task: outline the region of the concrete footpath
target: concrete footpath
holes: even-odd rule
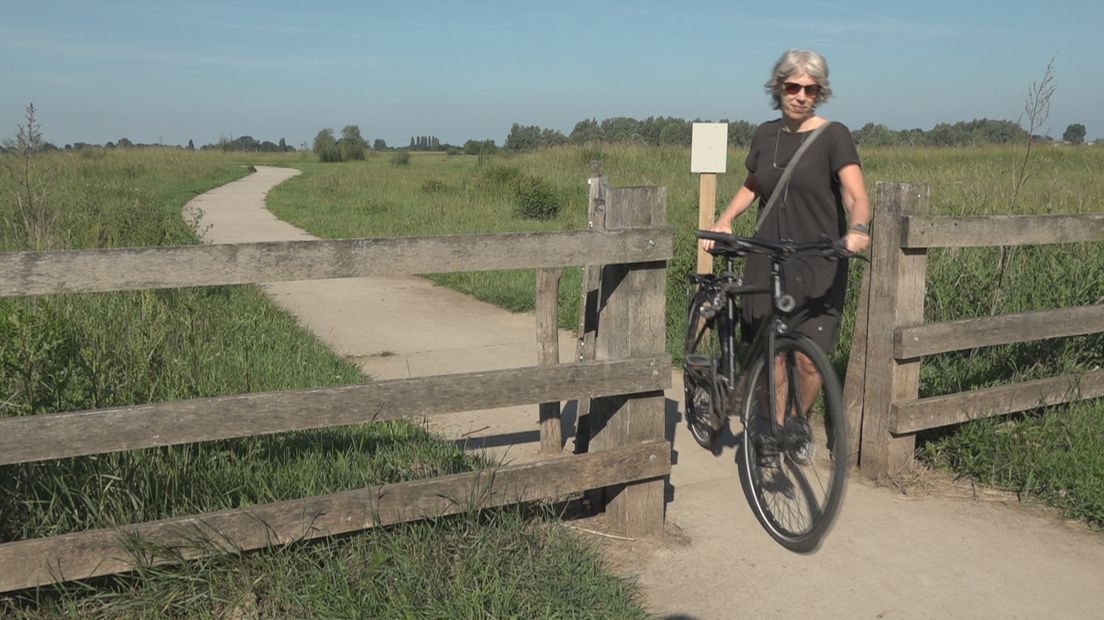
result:
[[[698,448],[681,423],[681,376],[675,370],[666,410],[674,448],[665,537],[625,541],[596,534],[601,522],[570,524],[603,548],[612,568],[639,581],[649,608],[660,618],[1104,618],[1104,536],[1038,508],[1020,505],[1014,497],[955,484],[929,473],[906,494],[853,477],[837,524],[818,553],[796,556],[775,544],[756,522],[739,485],[733,437],[726,435],[727,447],[717,456]],[[535,317],[511,313],[413,277],[346,279],[264,285],[269,295],[338,353],[354,361],[371,377],[385,379],[536,364]],[[289,169],[259,167],[256,173],[195,198],[185,210],[201,209],[205,240],[216,243],[315,238],[275,218],[263,205],[268,189],[298,173]],[[537,406],[433,417],[429,426],[448,438],[465,438],[496,451],[509,463],[532,459],[538,449]],[[560,349],[565,362],[574,353],[574,337],[563,332]]]

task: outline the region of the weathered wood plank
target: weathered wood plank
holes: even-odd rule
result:
[[[859,464],[865,389],[865,378],[867,371],[868,328],[870,308],[870,278],[871,270],[868,266],[864,271],[861,280],[860,292],[856,311],[851,344],[845,378],[843,397],[848,434],[849,466],[854,467]]]
[[[993,216],[959,217],[917,215],[907,216],[902,225],[902,248],[1011,246],[1104,241],[1104,213],[1072,215],[1054,214],[1023,216]]]
[[[488,371],[386,381],[371,384],[299,391],[271,392],[110,409],[0,419],[0,465],[195,442],[310,429],[434,414],[570,399],[582,391],[601,395],[648,392],[670,385],[670,359],[662,355],[645,358],[555,366]]]
[[[559,286],[562,275],[562,269],[538,269],[536,277],[536,323],[538,347],[537,364],[542,367],[559,365],[559,341],[558,318]],[[563,439],[561,424],[561,410],[559,401],[541,403],[538,408],[539,414],[541,453],[547,455],[562,453]]]
[[[1104,370],[1098,370],[1079,375],[1069,375],[942,396],[899,401],[892,404],[892,419],[891,432],[899,434],[914,433],[922,430],[960,423],[983,417],[997,416],[1047,406],[1104,397]]]
[[[596,339],[596,354],[599,359],[618,359],[661,354],[665,349],[665,310],[666,264],[661,262],[627,265],[607,265],[602,269],[599,318]],[[591,450],[598,451],[630,445],[637,442],[665,438],[665,400],[662,390],[630,397],[603,398],[595,403],[591,416]],[[631,535],[651,535],[663,532],[664,514],[664,480],[657,480],[609,489],[605,495],[608,520],[611,527]],[[666,189],[661,187],[610,188],[607,202],[606,225],[609,229],[662,225],[666,223]]]
[[[79,292],[91,292],[220,285],[371,276],[493,270],[516,268],[553,268],[595,263],[627,263],[670,259],[673,245],[670,227],[662,226],[645,229],[610,231],[581,231],[337,240],[198,245],[198,246],[0,253],[0,297]]]
[[[0,592],[67,580],[82,579],[127,571],[134,567],[134,560],[120,540],[121,536],[137,537],[143,541],[174,549],[186,560],[218,551],[250,550],[425,518],[429,518],[521,502],[561,497],[595,487],[663,476],[670,472],[670,445],[662,440],[586,455],[556,457],[549,460],[425,480],[385,485],[240,509],[146,523],[17,542],[0,545]],[[149,563],[170,563],[173,558],[146,558]]]
[[[926,250],[900,248],[901,222],[904,215],[928,211],[929,186],[894,183],[878,183],[876,187],[877,205],[874,227],[870,297],[871,307],[867,332],[868,336],[860,467],[864,474],[874,478],[886,474],[893,474],[912,459],[915,451],[915,438],[911,436],[896,437],[890,434],[892,402],[916,397],[919,384],[920,360],[899,362],[893,356],[893,336],[896,326],[922,322],[925,294]]]
[[[909,359],[939,353],[1028,341],[1081,335],[1104,332],[1104,304],[1093,305],[963,320],[897,328],[894,338],[894,356],[899,359]]]
[[[577,332],[576,362],[592,361],[595,359],[595,341],[598,317],[601,271],[603,267],[599,264],[588,264],[583,267],[579,322]],[[608,179],[601,174],[600,162],[592,162],[591,176],[588,182],[589,187],[588,206],[588,227],[592,230],[606,230],[605,220],[606,200],[608,189]],[[592,401],[590,394],[580,394],[576,400],[576,428],[574,453],[584,453],[588,451],[590,435],[589,424]]]
[[[713,173],[701,173],[699,180],[699,212],[698,229],[709,229],[712,225],[716,216],[717,175]],[[698,273],[713,273],[713,256],[702,248],[701,244],[696,244],[697,250],[696,269]]]

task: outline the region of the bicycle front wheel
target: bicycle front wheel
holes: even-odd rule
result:
[[[831,526],[840,508],[847,482],[847,432],[839,381],[825,353],[809,339],[796,334],[777,337],[773,361],[765,355],[756,361],[749,376],[747,397],[744,404],[743,467],[750,503],[759,521],[773,538],[789,550],[807,552],[815,550]],[[772,383],[770,365],[775,370]]]

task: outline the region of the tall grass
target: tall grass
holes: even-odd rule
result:
[[[587,162],[597,158],[614,186],[661,185],[668,188],[668,219],[674,229],[675,256],[668,264],[667,303],[667,348],[676,359],[681,358],[686,274],[694,267],[697,217],[697,178],[689,172],[689,150],[681,147],[606,146],[553,148],[514,156],[498,155],[482,166],[476,157],[417,156],[402,170],[374,161],[313,170],[275,189],[269,198],[273,210],[281,217],[323,236],[387,236],[585,228]],[[1017,188],[1024,153],[1017,147],[991,146],[962,148],[874,148],[861,151],[868,190],[873,197],[877,181],[927,183],[932,187],[931,212],[940,216],[1104,212],[1104,149],[1054,146],[1033,150],[1027,181]],[[1003,255],[999,248],[934,249],[929,253],[925,321],[933,322],[1104,302],[1104,254],[1099,243],[1025,247]],[[1056,339],[926,357],[922,370],[921,395],[928,396],[1099,367],[1104,361],[1104,335]],[[435,280],[513,310],[532,310],[534,294],[533,270],[436,276]],[[553,221],[532,221],[514,215],[504,179],[531,174],[545,178],[563,197],[565,208]],[[841,372],[847,363],[862,265],[856,262],[851,269],[850,301],[833,358]],[[580,288],[578,270],[569,271],[561,287],[560,326],[571,328],[577,323]],[[733,195],[743,179],[743,151],[729,152],[728,173],[719,178],[718,208]],[[1098,421],[1095,428],[1104,428],[1104,406],[1097,402],[1084,405]],[[945,432],[922,433],[921,441],[947,442]],[[748,233],[753,222],[749,216],[737,221],[737,232]],[[1031,424],[1032,416],[1003,420],[996,424]],[[938,442],[940,454],[962,448]],[[1050,409],[1052,416],[1065,416],[1068,408]]]
[[[474,616],[491,609],[506,616],[574,613],[560,601],[569,582],[546,578],[573,563],[578,589],[599,591],[599,604],[639,617],[631,586],[602,572],[594,553],[556,531],[502,512],[501,518],[466,516],[433,524],[408,525],[343,539],[165,567],[142,566],[135,574],[0,596],[0,617],[32,617],[85,614],[107,617],[221,616]],[[358,383],[364,380],[354,365],[334,355],[253,287],[215,287],[0,300],[0,416],[30,415],[240,393]],[[221,441],[0,467],[0,543],[335,492],[340,490],[470,471],[483,461],[409,423],[375,424]],[[49,228],[41,249],[194,244],[195,236],[179,213],[188,198],[250,172],[241,155],[152,150],[86,151],[32,155],[29,176],[0,175],[0,251],[26,250],[29,238],[19,215],[18,192],[32,190]],[[266,163],[302,163],[296,155],[268,155]],[[25,161],[0,159],[5,171]],[[506,555],[516,560],[511,568],[497,565]],[[439,600],[443,591],[457,600]]]
[[[516,509],[504,509],[368,531],[357,536],[275,548],[265,552],[205,558],[175,567],[141,566],[132,578],[109,578],[94,589],[74,583],[64,587],[62,597],[29,594],[17,603],[0,601],[0,613],[9,618],[75,617],[89,615],[106,618],[421,618],[445,620],[455,618],[647,618],[631,582],[609,575],[594,560],[596,551],[545,516],[535,518]]]

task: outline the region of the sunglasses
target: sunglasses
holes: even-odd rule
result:
[[[812,84],[804,85],[793,82],[783,82],[782,87],[783,91],[788,95],[795,95],[804,89],[804,91],[807,96],[814,97],[818,96],[821,90],[821,86],[818,84]]]

